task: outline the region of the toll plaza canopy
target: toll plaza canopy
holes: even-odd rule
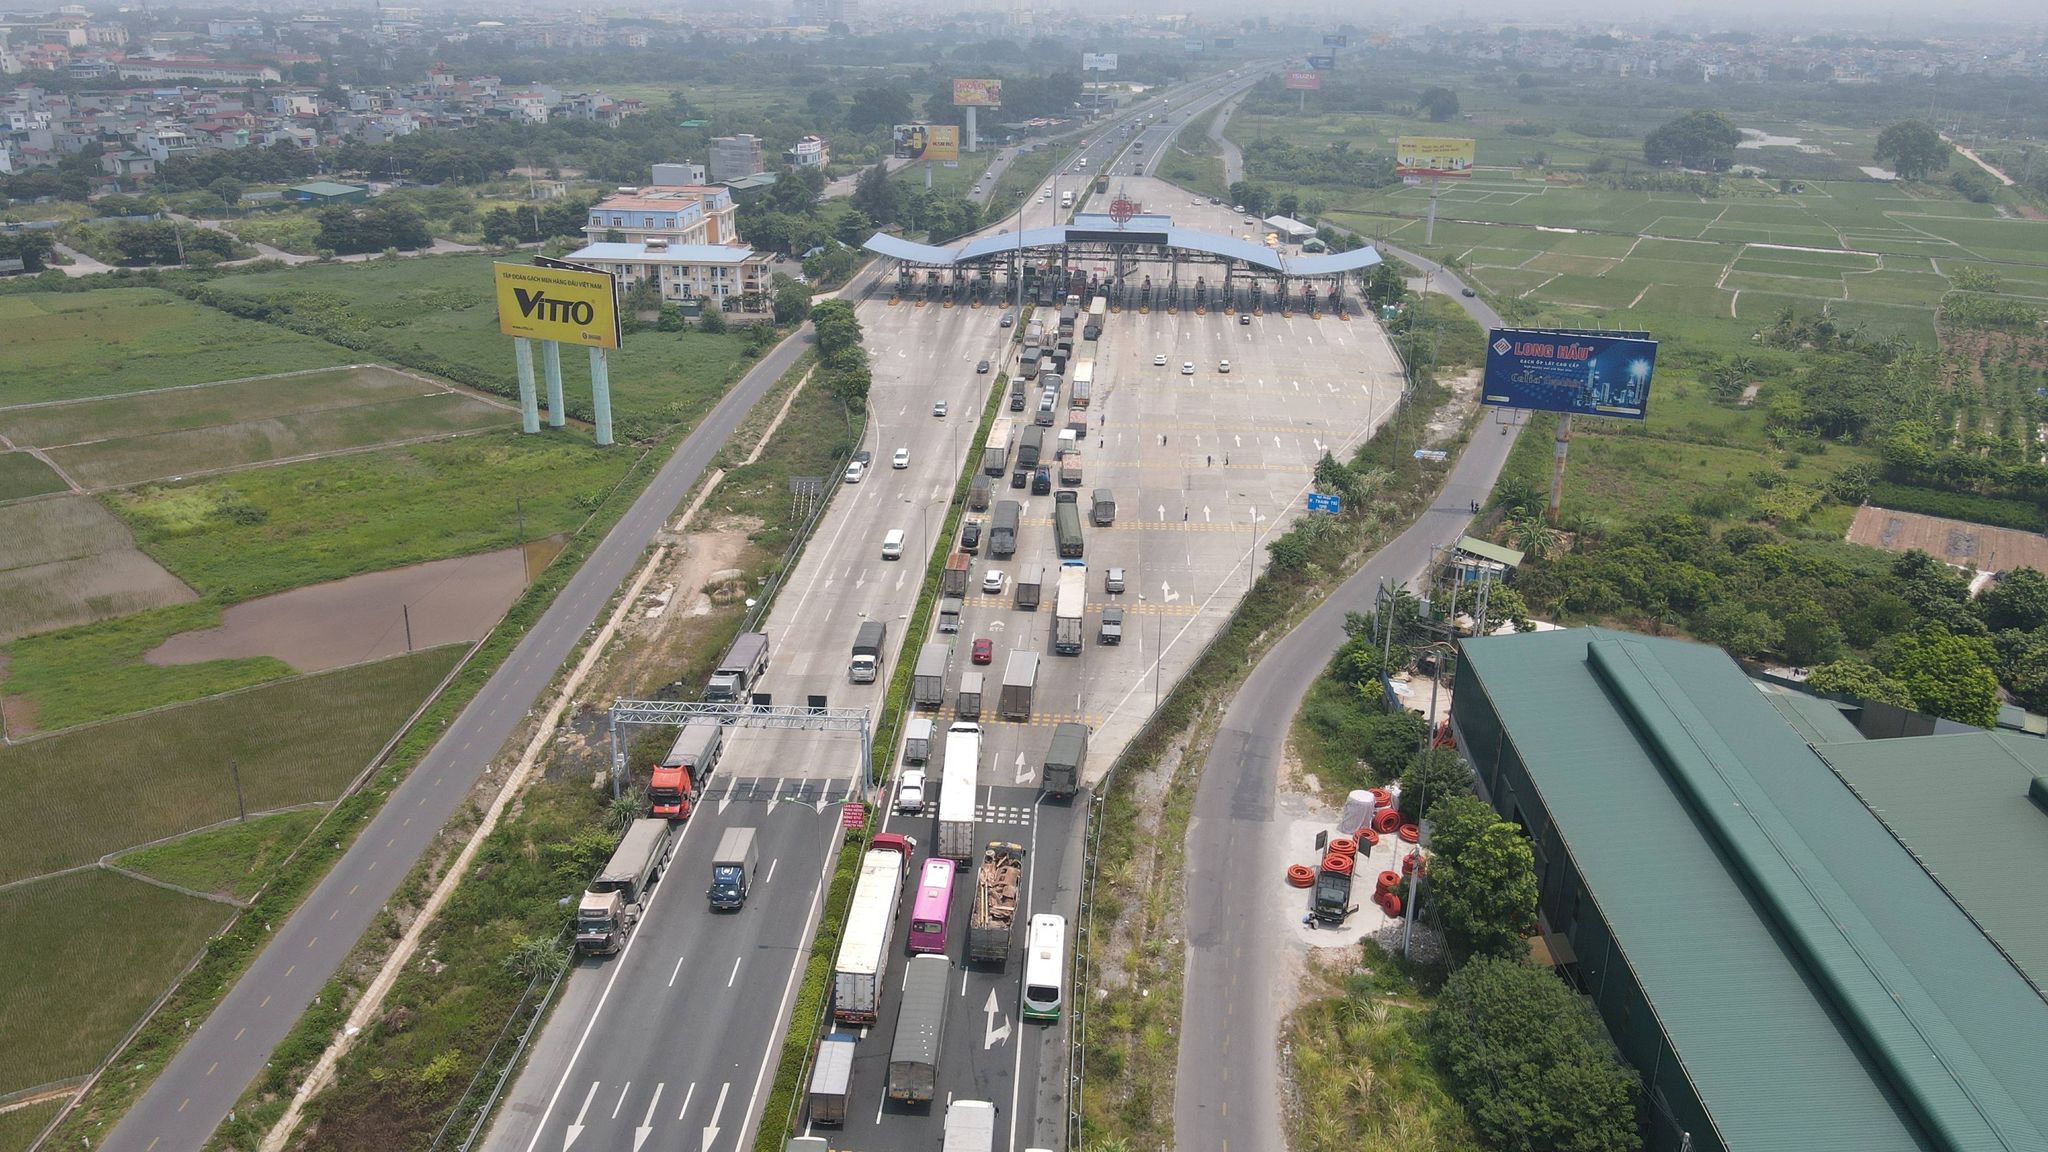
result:
[[[907,263],[938,268],[955,268],[1004,261],[1020,252],[1112,246],[1158,250],[1155,259],[1202,258],[1224,263],[1236,263],[1284,277],[1335,277],[1362,271],[1382,262],[1377,252],[1369,246],[1342,253],[1288,254],[1254,241],[1172,226],[1169,216],[1152,214],[1134,216],[1121,226],[1107,215],[1080,214],[1071,224],[1035,228],[980,237],[952,247],[918,243],[878,232],[864,243],[866,250]]]

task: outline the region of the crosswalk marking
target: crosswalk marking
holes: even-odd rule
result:
[[[1033,809],[1027,805],[997,805],[977,804],[976,818],[979,823],[990,824],[1013,824],[1029,827],[1033,820]]]

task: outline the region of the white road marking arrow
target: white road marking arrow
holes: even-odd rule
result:
[[[984,1050],[988,1050],[998,1043],[1006,1041],[1009,1036],[1011,1028],[1006,1015],[1000,1012],[995,991],[992,987],[985,1007],[986,1023],[984,1042]],[[998,1027],[995,1021],[1000,1014],[1004,1022]]]
[[[1276,434],[1273,438],[1276,450],[1282,447],[1281,439]]]
[[[593,1080],[574,1122],[567,1127],[563,1146],[564,1152],[578,1139],[584,1130],[583,1121],[598,1087],[598,1082]]]
[[[1233,434],[1233,440],[1237,447],[1242,447],[1242,442],[1241,435]]]
[[[1024,755],[1020,750],[1016,758],[1016,772],[1015,783],[1021,785],[1028,782],[1032,775]],[[993,998],[993,989],[990,994]]]
[[[1205,522],[1211,522],[1212,518],[1211,508],[1205,504],[1204,508]]]
[[[718,1123],[730,1086],[729,1082],[722,1085],[710,1122],[704,1127],[702,1148],[707,1152],[721,1131]]]
[[[1163,503],[1157,506],[1158,518],[1161,522],[1165,520],[1165,509]]]
[[[722,816],[734,799],[734,789],[732,781],[728,780],[726,787],[718,800],[717,810]]]
[[[1171,603],[1177,601],[1179,597],[1178,593],[1172,592],[1170,584],[1162,580],[1161,585],[1161,595],[1162,603]]]
[[[999,620],[993,620],[986,623],[986,628],[991,632],[1001,632],[1005,627],[1005,621]]]
[[[633,1146],[634,1152],[639,1152],[642,1146],[652,1131],[652,1120],[660,1098],[665,1087],[664,1083],[658,1083],[642,1124],[635,1129]]]

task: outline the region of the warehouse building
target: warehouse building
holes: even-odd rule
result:
[[[1718,648],[1583,627],[1465,641],[1452,712],[1458,736],[1491,803],[1531,838],[1550,956],[1596,1007],[1623,1056],[1642,1074],[1647,1147],[1695,1152],[1836,1149],[1876,1152],[2048,1148],[2048,1004],[2041,985],[2048,949],[2039,882],[2048,866],[2048,742],[2015,733],[1974,731],[1867,741],[1854,711],[1808,697],[1770,695]]]

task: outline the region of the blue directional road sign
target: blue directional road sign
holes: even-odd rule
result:
[[[1307,497],[1307,510],[1337,513],[1341,511],[1341,498],[1336,495],[1327,495],[1315,493],[1310,493]]]

